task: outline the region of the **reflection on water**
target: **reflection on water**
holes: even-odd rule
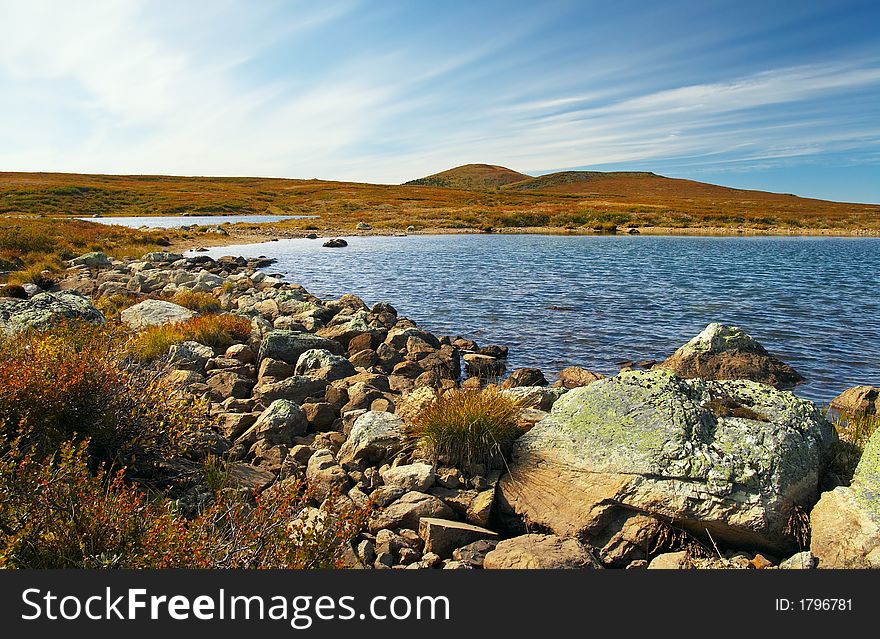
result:
[[[351,291],[370,303],[384,299],[433,333],[465,335],[481,343],[498,343],[510,346],[509,368],[537,365],[549,377],[564,366],[576,364],[605,373],[613,373],[619,360],[663,359],[714,320],[740,326],[809,379],[797,393],[824,403],[845,388],[859,383],[880,385],[880,240],[839,238],[728,238],[621,236],[448,235],[397,237],[352,237],[346,249],[322,249],[320,241],[296,240],[213,249],[210,254],[263,255],[279,259],[268,271],[282,273],[321,298],[332,298]]]

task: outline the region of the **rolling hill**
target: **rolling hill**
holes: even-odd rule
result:
[[[501,166],[482,164],[467,164],[428,176],[407,182],[403,186],[427,186],[462,189],[474,189],[483,190],[497,188],[507,184],[521,182],[532,177]]]

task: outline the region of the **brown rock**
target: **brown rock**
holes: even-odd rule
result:
[[[830,407],[849,416],[870,415],[875,415],[880,413],[880,388],[872,386],[860,385],[846,390],[830,401]]]
[[[602,568],[585,546],[575,539],[558,537],[554,535],[528,534],[499,542],[496,547],[485,556],[483,567],[487,569],[575,569]]]
[[[540,369],[534,368],[520,368],[513,371],[507,379],[502,383],[501,388],[504,389],[519,387],[544,386],[548,383]]]
[[[419,523],[419,535],[425,541],[424,552],[432,552],[443,558],[451,557],[452,550],[479,540],[498,540],[498,534],[490,530],[477,526],[449,520],[427,517],[422,517]]]
[[[559,387],[563,387],[569,389],[588,385],[605,377],[602,374],[590,371],[584,368],[576,366],[571,366],[560,371],[558,378],[552,386]]]

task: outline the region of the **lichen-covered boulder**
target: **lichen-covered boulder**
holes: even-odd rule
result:
[[[746,379],[763,383],[782,389],[791,389],[805,380],[794,368],[767,352],[765,348],[740,328],[712,322],[700,333],[680,348],[669,358],[656,367],[671,370],[681,377],[713,380]]]
[[[746,380],[728,381],[684,380],[667,371],[631,371],[569,391],[556,402],[550,414],[515,443],[509,474],[501,482],[500,506],[565,537],[608,538],[607,525],[626,510],[656,516],[706,539],[708,531],[715,542],[789,552],[795,543],[785,530],[795,506],[809,507],[816,500],[819,480],[836,432],[814,405],[787,392]]]
[[[336,355],[325,349],[310,349],[301,354],[296,362],[295,375],[307,375],[312,374],[328,381],[333,381],[345,378],[356,374],[354,366],[344,357]]]
[[[849,487],[842,486],[823,494],[811,513],[811,548],[820,568],[880,568],[880,429],[874,433],[867,444]]]
[[[70,264],[74,266],[84,266],[91,269],[94,268],[106,268],[112,265],[111,259],[104,252],[91,252],[79,256],[70,260]]]
[[[120,314],[120,320],[130,328],[137,330],[155,326],[183,322],[195,317],[196,313],[189,309],[174,303],[163,300],[153,299],[148,299],[123,310]]]
[[[280,360],[292,365],[296,366],[301,355],[307,351],[315,349],[325,350],[335,355],[342,355],[344,350],[341,344],[333,340],[323,338],[310,333],[286,330],[273,330],[265,336],[260,346],[259,359],[269,358]]]
[[[48,328],[64,320],[73,320],[104,324],[105,319],[102,313],[84,296],[70,291],[38,293],[29,299],[0,298],[0,332],[9,335],[18,333],[31,328],[38,329]]]
[[[392,458],[403,449],[405,442],[404,423],[402,419],[394,414],[382,411],[368,411],[358,417],[354,423],[347,439],[341,448],[338,455],[340,463],[359,464],[363,463],[377,465]]]

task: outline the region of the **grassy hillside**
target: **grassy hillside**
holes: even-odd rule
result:
[[[529,176],[501,166],[482,164],[467,164],[422,178],[406,182],[404,186],[429,186],[462,189],[493,189],[509,184],[531,179]]]
[[[753,191],[746,191],[640,173],[598,173],[576,172],[533,178],[540,188],[527,188],[524,179],[502,187],[485,190],[419,186],[381,185],[313,180],[254,178],[211,178],[20,173],[0,173],[0,230],[10,222],[2,216],[180,215],[195,214],[286,214],[317,215],[317,219],[291,220],[272,224],[281,232],[316,230],[327,233],[351,231],[358,222],[369,222],[377,232],[401,231],[413,224],[418,230],[557,229],[567,233],[630,227],[661,227],[667,230],[751,230],[781,233],[865,232],[880,233],[880,205],[845,204]]]

